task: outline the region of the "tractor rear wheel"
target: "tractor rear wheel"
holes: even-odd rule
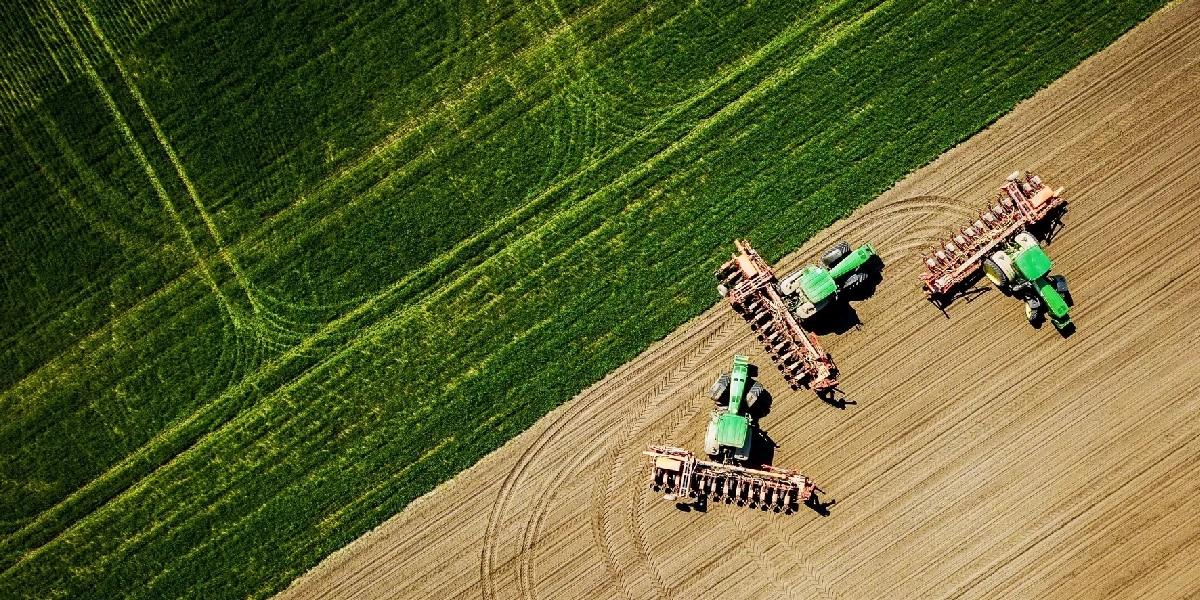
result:
[[[1050,278],[1056,292],[1058,292],[1069,305],[1073,304],[1065,276],[1059,275],[1055,275]]]
[[[825,252],[820,260],[827,269],[831,269],[845,258],[852,250],[848,242],[842,241]]]
[[[850,291],[866,282],[869,277],[866,273],[853,273],[847,278],[842,286],[842,291]]]
[[[764,390],[764,388],[760,382],[755,381],[747,393],[745,400],[748,408],[753,408]]]
[[[1011,282],[1010,278],[1003,268],[992,258],[986,258],[983,262],[983,270],[988,279],[992,281],[997,287],[1004,288],[1008,286]]]
[[[1042,307],[1040,302],[1031,299],[1025,302],[1025,310],[1028,321],[1032,324],[1036,324],[1040,320]]]

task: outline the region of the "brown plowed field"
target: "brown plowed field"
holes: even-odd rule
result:
[[[727,306],[716,306],[553,413],[500,450],[333,556],[291,586],[284,598],[1065,598],[1194,598],[1200,596],[1200,203],[1200,0],[1174,3],[988,129],[920,170],[783,261],[781,270],[798,267],[838,240],[873,241],[887,265],[874,296],[852,304],[862,325],[822,337],[841,368],[848,404],[841,411],[805,392],[789,392],[751,335]],[[1064,340],[1049,326],[1031,328],[1018,302],[991,289],[939,313],[918,291],[919,250],[987,202],[1008,172],[1028,166],[1068,192],[1069,210],[1048,251],[1072,284],[1078,332]],[[775,398],[761,425],[777,443],[774,463],[803,470],[818,481],[829,515],[806,509],[787,516],[714,503],[705,513],[683,511],[647,489],[643,448],[654,442],[700,449],[710,404],[703,392],[736,352],[750,354]]]

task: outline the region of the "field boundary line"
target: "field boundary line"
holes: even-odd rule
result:
[[[838,9],[853,0],[843,0],[827,10],[814,16],[811,22],[789,28],[743,59],[742,64],[719,77],[710,85],[679,104],[662,118],[644,128],[611,151],[581,165],[570,175],[551,185],[532,199],[496,221],[489,227],[459,242],[429,262],[405,275],[402,279],[363,302],[372,303],[377,297],[390,294],[414,280],[457,260],[459,255],[472,245],[497,236],[499,232],[512,229],[535,214],[548,197],[595,170],[635,144],[646,139],[668,121],[682,114],[753,66],[760,63],[767,55],[790,42],[803,32],[813,28]],[[412,169],[403,168],[391,173],[377,182],[357,198],[339,209],[356,204],[359,198],[367,196],[401,172],[406,172]],[[92,332],[84,340],[100,335],[107,327],[123,319],[144,302],[140,302]],[[15,389],[67,353],[68,349],[29,374],[6,391]],[[256,239],[252,234],[233,242],[233,249]],[[303,231],[308,231],[326,221],[333,213],[324,215]],[[318,336],[329,328],[325,327],[311,335]],[[871,14],[880,8],[880,4],[864,15]],[[472,272],[476,267],[467,267],[466,273]],[[417,160],[429,157],[424,152]],[[600,188],[590,196],[605,188]]]
[[[202,269],[204,277],[232,321],[237,325],[238,319],[229,300],[220,289],[205,259],[199,251],[152,165],[123,115],[92,64],[81,44],[69,27],[54,0],[47,0],[47,4],[53,12],[55,19],[79,54],[85,72],[100,93],[105,103],[111,112],[128,145],[141,165],[156,193],[162,201],[170,216],[180,230],[191,253]]]
[[[722,120],[773,89],[792,76],[801,65],[820,55],[873,16],[892,0],[886,0],[874,8],[822,35],[821,41],[797,60],[769,76],[699,123],[689,132],[650,158],[561,212],[508,246],[505,251],[520,244],[520,240],[535,240],[535,234],[550,227],[556,221],[572,215],[586,206],[586,199],[640,176],[705,133]],[[194,412],[171,428],[161,432],[123,460],[43,513],[52,511],[85,493],[100,481],[115,478],[138,458],[149,453],[175,433],[222,407],[237,393],[255,386],[278,368],[305,354],[307,350],[329,337],[330,333],[363,314],[417,276],[418,271],[393,284],[321,329],[281,355],[255,370],[240,382],[226,389],[217,400]],[[365,327],[355,338],[319,360],[287,383],[269,393],[267,397],[292,389],[348,352],[390,331],[395,323],[405,320],[415,311],[433,302],[468,278],[477,269],[496,260],[504,252],[498,252],[468,269],[453,281],[438,287],[436,294],[429,294],[416,303]],[[706,91],[715,89],[760,62],[770,53],[786,44],[816,23],[806,23],[782,34],[760,48],[737,70],[729,73]],[[43,545],[29,550],[9,568],[15,568],[54,540],[79,526],[86,516],[62,530]],[[237,415],[201,436],[189,445],[189,450],[236,419]],[[139,487],[138,481],[102,504],[106,505]],[[169,464],[185,449],[141,478],[145,478]],[[531,206],[527,205],[504,218],[511,221]],[[631,141],[593,163],[601,162],[630,145]],[[566,185],[565,181],[539,196],[546,196]],[[447,252],[425,267],[429,267],[439,260],[450,260]],[[592,236],[593,232],[576,241],[572,246]],[[29,528],[42,519],[36,519],[21,530]],[[685,109],[680,108],[667,117],[671,118]],[[654,128],[647,128],[642,135],[648,135]],[[466,240],[457,249],[467,245]]]

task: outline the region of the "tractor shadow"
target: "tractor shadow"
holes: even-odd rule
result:
[[[839,335],[862,328],[863,323],[851,303],[868,299],[874,295],[878,286],[882,282],[885,265],[877,254],[861,267],[861,272],[867,276],[866,280],[850,289],[840,292],[836,301],[803,323],[804,328],[817,335]]]
[[[696,512],[702,514],[707,513],[708,507],[708,500],[707,495],[700,494],[691,502],[677,502],[674,507],[681,512]]]
[[[775,451],[779,446],[769,435],[765,430],[756,427],[753,431],[753,439],[749,458],[745,463],[749,465],[773,465]]]
[[[1076,329],[1074,322],[1071,322],[1061,329],[1057,329],[1053,325],[1049,325],[1050,328],[1055,329],[1060,336],[1064,339],[1070,338],[1075,333]],[[1047,326],[1048,320],[1044,314],[1035,321],[1030,322],[1030,324],[1035,330],[1040,330]]]
[[[853,330],[861,329],[863,324],[858,314],[848,302],[838,302],[806,321],[802,327],[819,336],[828,335],[841,335]]]
[[[960,299],[969,304],[996,288],[984,283],[982,273],[975,273],[963,282],[963,290],[943,298],[930,299],[931,304],[940,311],[947,320],[951,318],[947,310],[951,304]],[[1004,290],[999,290],[1006,295],[1011,295]]]

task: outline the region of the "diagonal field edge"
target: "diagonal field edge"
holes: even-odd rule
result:
[[[262,366],[216,400],[155,437],[112,468],[77,490],[12,536],[16,537],[63,513],[90,490],[122,475],[124,471],[138,464],[161,445],[169,443],[205,417],[217,413],[240,392],[258,388],[257,384],[305,353],[342,325],[369,311],[374,305],[405,285],[413,277],[406,277],[328,325],[280,357]],[[686,135],[638,166],[566,210],[556,214],[550,221],[524,235],[520,240],[530,244],[534,234],[544,230],[555,222],[586,208],[586,200],[603,191],[641,176],[655,165],[696,140],[723,119],[738,112],[742,107],[772,90],[796,73],[799,66],[816,58],[859,27],[892,0],[887,0],[848,24],[840,24],[825,34],[816,46],[797,61],[783,67],[713,115],[706,118]],[[271,397],[295,387],[358,345],[386,334],[405,316],[420,307],[428,304],[448,291],[448,287],[467,280],[467,275],[485,264],[490,264],[507,252],[512,252],[522,246],[515,242],[501,252],[486,259],[453,282],[439,289],[440,294],[426,298],[418,304],[366,327],[356,339],[304,371],[302,375],[272,393]],[[719,83],[704,91],[709,92],[733,79],[743,71],[761,62],[773,52],[786,45],[815,24],[791,27],[755,52],[739,69],[724,76]],[[76,527],[91,520],[101,509],[97,510],[60,531],[43,545],[26,552],[3,572],[7,573],[38,554],[40,550]],[[166,466],[168,461],[147,474],[143,479],[107,501],[111,502],[140,489],[149,475]],[[632,140],[619,149],[596,161],[590,169],[632,144]],[[218,431],[209,431],[191,445],[200,444]],[[565,186],[565,181],[543,193],[540,199]],[[683,106],[656,125],[684,111]],[[520,212],[507,216],[505,222],[511,222]],[[437,260],[450,260],[445,254]],[[1,552],[8,544],[0,544]],[[688,105],[700,102],[697,98]]]

